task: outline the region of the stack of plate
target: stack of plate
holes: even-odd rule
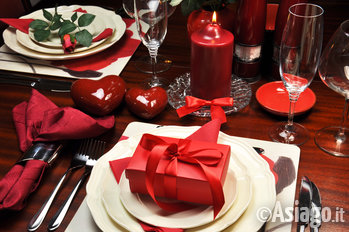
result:
[[[214,220],[212,206],[200,206],[196,208],[178,213],[170,213],[162,210],[146,196],[131,193],[128,181],[123,174],[118,185],[109,166],[109,161],[132,156],[135,149],[142,135],[137,135],[120,142],[112,149],[99,159],[92,172],[87,187],[87,204],[96,223],[102,231],[143,231],[138,220],[154,225],[159,226],[181,228],[187,231],[257,231],[265,222],[257,216],[259,211],[271,212],[275,204],[276,199],[275,182],[274,177],[269,168],[267,162],[258,155],[251,146],[242,141],[220,132],[218,143],[231,145],[231,157],[228,174],[224,184],[225,204],[218,216]],[[168,126],[152,130],[150,134],[179,138],[187,137],[196,130],[191,127]],[[264,220],[269,216],[263,213]]]
[[[48,60],[60,60],[80,58],[100,52],[108,48],[118,41],[126,31],[126,25],[120,16],[111,11],[95,6],[88,6],[72,5],[70,6],[59,6],[57,9],[58,14],[61,14],[65,19],[69,19],[74,12],[74,10],[81,8],[91,14],[96,16],[93,22],[88,26],[83,28],[90,32],[94,38],[97,36],[107,28],[111,28],[113,32],[112,36],[96,42],[94,42],[88,47],[78,45],[73,53],[67,54],[64,53],[60,39],[56,31],[52,32],[52,33],[48,40],[41,42],[36,41],[34,38],[33,31],[30,29],[28,34],[25,33],[10,27],[5,30],[3,34],[4,41],[7,46],[16,52],[29,57]],[[44,18],[42,9],[29,14],[22,17],[23,18],[48,20]],[[49,9],[45,9],[53,15],[55,10],[53,7]],[[78,12],[79,17],[82,13]]]

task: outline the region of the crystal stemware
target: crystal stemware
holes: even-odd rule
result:
[[[168,13],[167,9],[168,5],[168,0],[135,0],[134,3],[135,16],[138,33],[140,37],[142,42],[148,49],[150,56],[152,60],[152,78],[145,80],[145,87],[163,86],[164,87],[168,85],[168,79],[158,77],[156,71],[156,67],[157,60],[158,50],[164,39],[167,33],[167,25]]]
[[[322,80],[329,88],[342,95],[345,99],[344,109],[342,115],[342,119],[339,126],[332,126],[326,127],[316,132],[315,137],[315,143],[320,149],[332,155],[344,157],[349,157],[349,138],[347,137],[349,134],[349,129],[345,127],[346,122],[349,110],[349,20],[345,20],[338,28],[328,43],[321,57],[319,67],[319,74]]]
[[[318,5],[307,3],[293,4],[289,9],[289,15],[284,30],[281,43],[279,59],[279,70],[283,83],[289,94],[290,106],[289,108],[288,121],[279,123],[273,126],[269,130],[269,135],[271,139],[278,142],[300,145],[309,140],[309,133],[307,129],[301,125],[293,122],[295,105],[299,96],[309,85],[313,79],[317,69],[321,53],[323,33],[323,9]]]
[[[138,70],[145,73],[152,73],[152,60],[150,56],[141,56],[135,60],[135,65]],[[166,57],[159,54],[157,55],[156,72],[158,73],[166,71],[170,68],[172,64],[172,60]],[[124,10],[129,17],[134,18],[135,18],[134,13],[134,0],[123,0],[122,5]],[[176,8],[176,6],[171,6],[173,5],[169,4],[167,6],[168,13],[167,17],[171,16],[174,12]]]

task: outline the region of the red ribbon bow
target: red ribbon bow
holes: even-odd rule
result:
[[[222,106],[233,106],[233,98],[228,97],[222,98],[217,98],[212,100],[212,101],[200,99],[195,97],[190,96],[186,96],[185,101],[186,99],[186,105],[177,109],[177,113],[179,117],[182,117],[186,115],[196,111],[200,109],[204,106],[210,106],[211,110],[211,118],[214,119],[219,119],[224,123],[226,122],[226,118],[224,110],[223,111]]]
[[[201,169],[205,175],[210,185],[213,202],[214,212],[214,218],[215,218],[224,204],[224,195],[222,186],[220,181],[208,167],[209,166],[216,166],[219,162],[223,154],[219,151],[215,149],[204,148],[196,149],[190,149],[191,140],[187,139],[180,139],[178,143],[168,143],[162,139],[156,136],[148,134],[145,134],[140,142],[142,147],[150,152],[147,162],[146,169],[146,187],[149,194],[157,205],[167,211],[176,211],[174,212],[185,210],[191,208],[186,204],[177,204],[166,203],[156,200],[154,190],[154,181],[157,168],[160,161],[163,156],[167,156],[170,161],[165,170],[164,185],[166,197],[176,198],[176,186],[177,168],[178,162],[183,162],[193,164],[197,164]]]

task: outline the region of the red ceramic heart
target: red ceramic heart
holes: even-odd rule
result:
[[[125,96],[125,100],[127,104],[129,110],[140,117],[147,119],[150,119],[154,117],[164,110],[167,104],[168,100],[166,91],[160,87],[154,87],[146,90],[139,88],[132,88],[127,91]]]
[[[71,88],[71,96],[76,105],[83,110],[89,113],[95,114],[100,116],[108,114],[116,108],[121,102],[126,92],[126,86],[124,81],[121,77],[114,75],[108,75],[98,80],[82,79],[78,80],[74,82]]]

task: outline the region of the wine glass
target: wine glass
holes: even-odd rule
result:
[[[280,50],[279,59],[279,70],[283,83],[289,94],[290,105],[287,122],[282,122],[275,125],[269,129],[269,135],[272,140],[279,142],[291,144],[301,145],[309,139],[309,133],[307,129],[301,125],[293,122],[295,105],[299,96],[310,84],[316,72],[320,57],[322,45],[323,31],[323,9],[318,5],[307,3],[293,4],[289,9],[289,13],[283,33]]]
[[[168,10],[167,12],[168,0],[134,0],[134,14],[136,21],[137,29],[142,42],[148,49],[150,56],[152,60],[152,78],[145,80],[146,87],[163,86],[167,86],[168,82],[166,79],[158,77],[156,73],[157,64],[157,57],[158,49],[162,43],[166,35],[167,31],[167,20]]]
[[[346,20],[341,24],[328,43],[321,57],[319,67],[319,74],[323,82],[331,89],[345,97],[345,103],[341,122],[339,126],[332,126],[326,127],[316,132],[315,137],[315,143],[319,148],[328,153],[336,156],[349,157],[349,140],[347,137],[349,133],[349,129],[345,127],[346,120],[348,115],[349,105],[349,20]]]
[[[138,70],[145,73],[152,73],[152,60],[150,56],[142,56],[135,60],[135,65]],[[156,68],[156,72],[158,73],[166,71],[171,67],[172,63],[172,61],[168,58],[158,54],[157,59]],[[134,15],[134,0],[123,0],[122,4],[123,8],[127,15],[131,18],[135,18]],[[171,6],[173,5],[169,4],[167,6],[168,14],[167,18],[168,17],[173,14],[176,8],[176,6]]]

